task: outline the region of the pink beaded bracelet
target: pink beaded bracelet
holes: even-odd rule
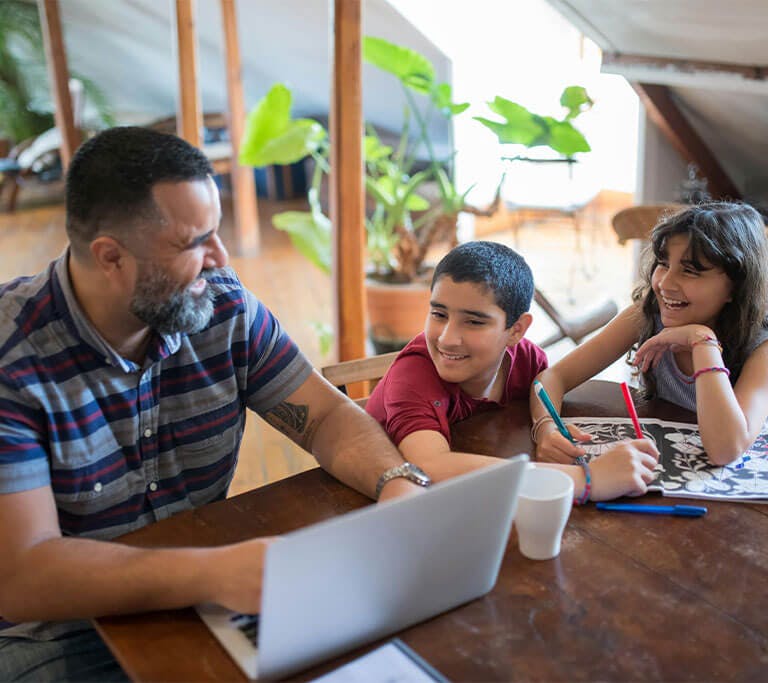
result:
[[[721,372],[725,373],[728,378],[730,376],[730,372],[728,368],[721,366],[713,366],[704,368],[703,368],[695,372],[692,376],[692,378],[689,383],[694,383],[697,378],[701,375],[710,372]]]
[[[576,505],[582,505],[589,501],[591,492],[591,474],[589,464],[583,456],[580,456],[575,459],[574,463],[581,466],[583,468],[585,476],[585,485],[584,490],[581,496],[574,499],[573,504]]]

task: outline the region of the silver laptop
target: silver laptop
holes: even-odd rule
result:
[[[249,678],[280,678],[385,636],[486,594],[495,585],[516,508],[518,492],[529,457],[523,455],[433,486],[423,493],[371,506],[286,534],[267,549],[261,615],[241,615],[214,605],[198,606],[199,615]]]

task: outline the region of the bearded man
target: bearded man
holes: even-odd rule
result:
[[[105,131],[81,145],[68,170],[66,192],[67,250],[42,273],[0,286],[0,638],[0,680],[120,680],[123,674],[86,619],[104,615],[183,607],[212,601],[241,612],[258,613],[266,538],[212,548],[141,549],[110,542],[114,537],[226,496],[238,458],[247,407],[252,409],[313,454],[324,468],[345,483],[372,497],[380,481],[385,498],[419,489],[399,473],[404,460],[375,421],[321,378],[280,326],[276,318],[236,278],[219,235],[221,208],[210,165],[203,154],[179,138],[128,126]]]

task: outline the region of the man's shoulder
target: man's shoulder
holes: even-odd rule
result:
[[[32,276],[25,276],[0,284],[0,365],[7,361],[7,356],[20,347],[30,346],[37,332],[51,323],[55,308],[51,270],[50,266],[47,270]]]

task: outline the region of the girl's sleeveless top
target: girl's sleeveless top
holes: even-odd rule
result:
[[[672,350],[667,350],[663,355],[657,367],[653,370],[656,383],[658,397],[696,413],[696,397],[695,382],[692,377],[685,374],[678,368]],[[768,328],[762,328],[748,353],[750,353],[761,344],[768,340]],[[661,321],[657,319],[657,331],[661,331]]]

